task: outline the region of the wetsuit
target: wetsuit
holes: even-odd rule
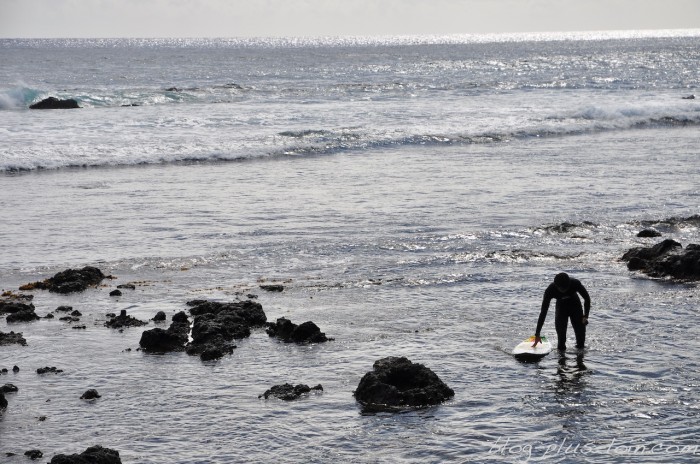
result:
[[[554,283],[550,284],[545,291],[535,334],[538,338],[543,325],[549,308],[550,302],[553,298],[557,300],[555,308],[555,326],[558,338],[558,349],[565,350],[566,346],[566,335],[569,318],[570,319],[576,338],[576,348],[584,348],[586,327],[581,319],[584,316],[588,317],[590,310],[590,298],[588,293],[579,280],[571,278],[567,291],[561,292]],[[584,307],[582,308],[581,302],[577,294],[578,293],[584,298]]]

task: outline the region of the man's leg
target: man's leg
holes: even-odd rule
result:
[[[558,344],[557,348],[562,351],[566,349],[566,337],[568,322],[568,314],[569,312],[563,309],[557,308],[555,312],[555,328],[557,333],[558,339]]]
[[[586,331],[586,326],[582,323],[583,312],[581,308],[571,311],[571,321],[572,327],[575,333],[576,341],[576,347],[580,349],[584,348]]]

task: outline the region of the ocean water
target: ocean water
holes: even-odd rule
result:
[[[18,386],[0,420],[0,462],[25,462],[25,450],[39,448],[47,458],[98,444],[118,450],[124,463],[351,462],[697,462],[700,451],[698,285],[651,279],[629,271],[619,259],[627,249],[660,241],[635,237],[639,230],[650,226],[685,245],[700,242],[697,215],[700,211],[700,99],[688,99],[700,86],[700,30],[597,34],[257,40],[0,40],[0,244],[0,289],[12,291],[65,269],[93,265],[116,277],[102,287],[67,296],[35,290],[33,303],[41,317],[63,304],[83,312],[80,331],[56,319],[23,324],[0,323],[0,332],[22,331],[29,346],[0,346],[0,382]],[[143,328],[107,329],[105,314],[123,310],[145,321],[161,310],[173,315],[196,297],[232,301],[255,293],[271,322],[284,315],[296,323],[313,320],[334,342],[308,346],[286,345],[257,330],[230,355],[211,363],[180,353],[157,356],[136,351]],[[561,270],[581,279],[593,298],[585,353],[552,354],[537,364],[520,364],[509,351],[534,330],[544,289]],[[396,414],[363,414],[352,394],[363,374],[384,356],[403,356],[432,368],[455,392],[455,398],[436,407]],[[323,385],[324,391],[293,402],[258,398],[268,387],[285,382]],[[48,96],[78,99],[82,110],[32,111],[28,105]],[[137,289],[112,298],[108,291],[128,281]],[[35,369],[48,365],[65,370],[56,376],[38,376]],[[89,387],[103,396],[91,404],[78,398]],[[264,292],[260,283],[283,283],[283,293]],[[555,340],[552,308],[543,332]]]

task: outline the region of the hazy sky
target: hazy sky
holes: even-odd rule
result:
[[[391,35],[616,30],[643,29],[700,29],[700,0],[11,0],[0,0],[0,37],[214,37]]]

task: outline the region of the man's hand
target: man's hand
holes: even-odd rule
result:
[[[582,315],[582,323],[585,327],[588,323],[588,317],[584,315],[583,317]]]
[[[538,343],[542,343],[541,338],[542,337],[536,336],[535,337],[535,341],[533,345],[532,344],[533,349]]]

